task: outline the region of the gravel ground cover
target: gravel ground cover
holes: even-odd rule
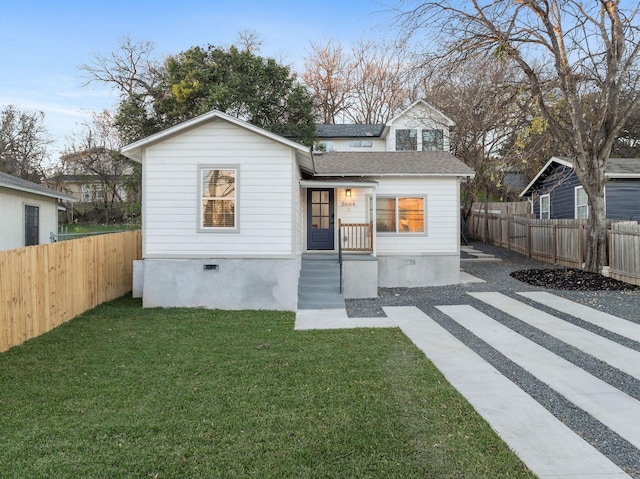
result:
[[[496,246],[474,243],[473,248],[500,258],[502,262],[461,262],[462,270],[487,282],[427,288],[380,288],[378,298],[365,300],[346,300],[349,317],[385,317],[382,306],[416,306],[441,325],[524,390],[557,417],[633,477],[640,479],[640,451],[623,438],[561,396],[545,384],[456,323],[435,307],[442,305],[469,304],[510,328],[630,395],[640,401],[640,381],[597,359],[468,295],[469,292],[486,291],[499,292],[634,349],[640,352],[640,344],[563,313],[548,308],[515,294],[524,291],[548,291],[559,296],[640,324],[640,292],[639,288],[619,289],[622,285],[601,276],[595,277],[561,267],[537,261]]]

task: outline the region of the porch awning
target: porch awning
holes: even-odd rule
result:
[[[375,188],[378,186],[378,182],[373,180],[360,180],[352,178],[338,178],[334,179],[304,180],[300,180],[300,186],[309,188],[322,187],[334,187],[343,188],[347,187],[352,188]]]

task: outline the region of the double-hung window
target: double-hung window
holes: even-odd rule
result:
[[[541,195],[540,198],[540,219],[549,219],[550,217],[550,196],[551,195],[547,194],[545,195]]]
[[[580,186],[575,188],[575,219],[587,219],[589,214],[588,203],[588,199],[587,195],[582,186]]]
[[[376,200],[376,225],[378,233],[425,233],[425,199],[422,197],[378,197]]]
[[[232,230],[237,229],[237,192],[236,185],[238,174],[238,169],[234,168],[200,167],[200,192],[201,198],[200,229],[207,231],[215,231]]]

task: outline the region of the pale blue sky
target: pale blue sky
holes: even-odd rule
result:
[[[154,42],[157,53],[164,55],[177,53],[192,46],[212,44],[219,46],[228,46],[236,41],[239,32],[246,30],[255,31],[262,42],[262,54],[280,59],[300,69],[311,41],[319,42],[332,37],[348,45],[361,38],[376,38],[388,31],[387,21],[392,15],[380,0],[236,0],[232,1],[206,0],[112,0],[108,1],[44,0],[5,0],[0,11],[0,108],[10,103],[25,109],[43,111],[47,128],[55,141],[51,156],[57,157],[71,135],[91,112],[111,109],[118,99],[100,86],[83,87],[82,72],[77,68],[81,63],[89,63],[97,52],[108,54],[116,48],[118,38],[128,34],[134,39]]]

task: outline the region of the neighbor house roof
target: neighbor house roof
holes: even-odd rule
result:
[[[608,158],[605,176],[609,179],[633,179],[635,178],[640,179],[640,158]],[[559,166],[564,166],[573,169],[573,163],[567,158],[552,157],[540,170],[538,173],[522,192],[520,197],[528,196],[537,183],[542,180],[554,169]]]
[[[39,195],[63,200],[73,202],[77,201],[74,197],[50,188],[10,175],[6,173],[0,172],[0,187],[16,190]]]
[[[387,151],[385,152],[337,152],[314,154],[315,177],[365,176],[474,176],[474,171],[450,153],[443,151]]]
[[[418,105],[421,105],[427,109],[436,116],[440,117],[443,123],[451,127],[455,125],[455,122],[450,118],[435,108],[424,100],[420,99],[411,104],[411,105],[403,110],[394,117],[387,122],[387,124],[391,124],[404,115],[410,113],[412,109]]]
[[[316,136],[319,138],[368,138],[379,137],[381,136],[385,126],[384,124],[316,124]]]

